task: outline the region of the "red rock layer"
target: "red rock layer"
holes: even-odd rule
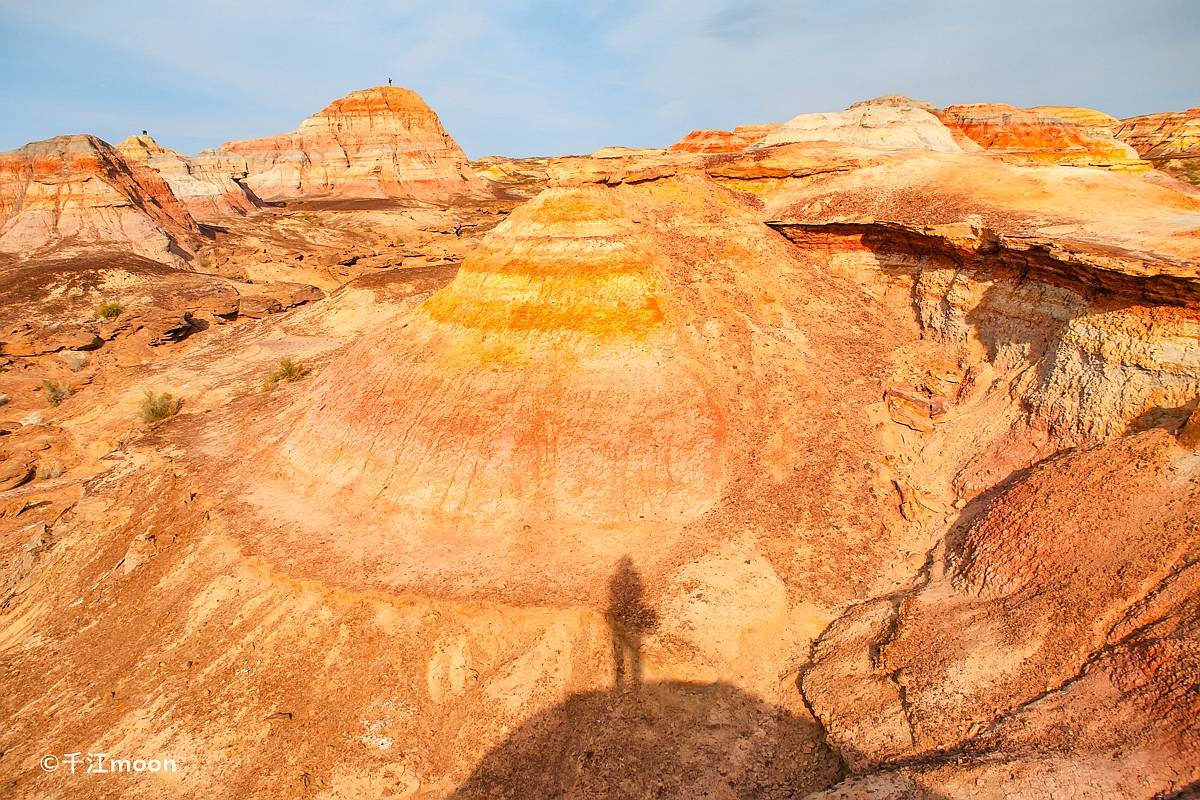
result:
[[[751,146],[762,142],[768,135],[777,130],[780,126],[775,124],[738,126],[731,131],[719,130],[695,130],[668,148],[669,152],[700,153],[720,153],[739,152]]]
[[[1129,146],[1117,140],[1106,129],[1082,125],[1064,118],[1044,115],[1003,104],[969,104],[949,106],[940,113],[942,120],[989,151],[1002,155],[1011,160],[1025,163],[1099,167],[1112,169],[1141,170],[1149,168]]]
[[[312,197],[368,198],[409,198],[445,202],[455,197],[484,194],[487,190],[469,167],[465,155],[441,125],[438,117],[415,92],[398,87],[385,86],[353,92],[302,122],[296,131],[268,138],[227,142],[221,150],[244,157],[248,169],[247,184],[258,196],[268,199]]]
[[[1129,118],[1121,121],[1115,131],[1117,138],[1131,146],[1144,158],[1149,160],[1157,167],[1200,186],[1200,106],[1183,112],[1154,114]]]
[[[26,254],[60,244],[75,246],[114,245],[160,261],[178,261],[180,252],[199,231],[192,217],[157,172],[127,162],[114,148],[92,135],[73,135],[32,143],[16,151],[0,154],[0,251]]]

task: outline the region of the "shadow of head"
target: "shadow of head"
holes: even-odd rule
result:
[[[556,798],[754,797],[759,798],[797,797],[832,784],[839,776],[840,763],[824,744],[819,727],[814,722],[757,699],[731,685],[651,681],[635,693],[588,692],[572,695],[567,701],[528,720],[485,757],[452,797],[534,800]]]

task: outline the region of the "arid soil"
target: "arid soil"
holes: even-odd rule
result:
[[[1185,798],[1200,779],[1200,192],[1132,155],[1104,116],[1086,109],[937,108],[894,96],[773,126],[695,132],[670,149],[467,162],[435,117],[413,93],[364,92],[336,102],[292,133],[190,158],[134,139],[130,159],[97,139],[69,137],[0,156],[0,234],[0,305],[0,796],[58,798]],[[380,140],[401,135],[436,152],[389,160],[386,181],[371,178]],[[161,767],[88,774],[87,754]],[[358,120],[359,143],[326,137],[338,113]],[[292,151],[308,153],[304,175],[284,175]]]

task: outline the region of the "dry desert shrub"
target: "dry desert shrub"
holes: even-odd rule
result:
[[[182,404],[182,400],[174,398],[170,393],[161,393],[156,395],[153,391],[147,390],[144,395],[139,412],[139,417],[143,423],[153,423],[173,416],[179,412]]]
[[[55,408],[70,396],[71,392],[69,388],[48,379],[42,382],[41,387],[45,395],[48,405]]]
[[[281,382],[293,382],[308,374],[308,369],[304,364],[285,357],[279,361],[279,365],[263,382],[263,392],[270,392]]]

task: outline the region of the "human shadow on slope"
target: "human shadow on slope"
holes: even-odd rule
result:
[[[643,637],[657,627],[657,614],[643,600],[644,590],[643,583],[630,557],[626,555],[620,559],[609,583],[609,603],[605,616],[610,629],[614,667],[614,691],[636,689],[642,684],[641,650]]]
[[[829,786],[842,776],[841,762],[824,743],[821,727],[810,717],[766,703],[729,684],[676,681],[642,681],[641,640],[657,623],[656,613],[643,602],[644,586],[630,558],[621,558],[609,584],[610,600],[606,615],[612,634],[615,681],[611,690],[574,693],[565,702],[531,717],[484,757],[453,797],[462,800],[540,800],[544,798],[577,798],[589,800],[674,797],[726,797],[793,798]]]

